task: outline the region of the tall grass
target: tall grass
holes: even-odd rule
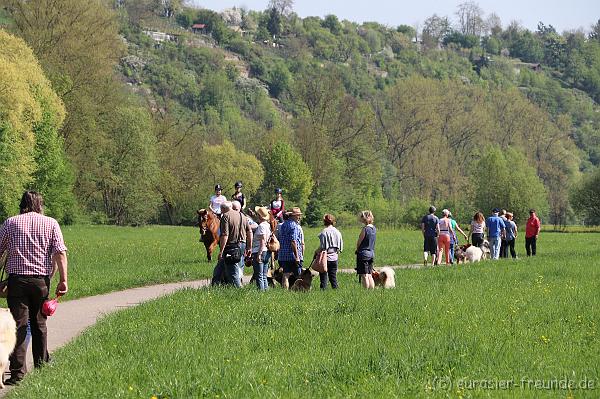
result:
[[[397,289],[363,291],[353,276],[340,276],[341,289],[303,294],[273,290],[261,294],[254,288],[185,290],[165,298],[113,314],[54,355],[54,363],[24,380],[24,384],[10,393],[9,398],[166,397],[170,398],[219,397],[514,397],[597,397],[600,390],[598,322],[600,315],[600,269],[590,260],[599,258],[598,235],[547,234],[540,245],[540,255],[535,258],[482,263],[456,267],[396,271]],[[577,385],[587,381],[586,389],[560,389],[561,378]]]

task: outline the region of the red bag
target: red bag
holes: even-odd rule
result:
[[[312,269],[317,272],[322,273],[326,273],[327,271],[327,251],[321,251],[313,260],[311,266]]]
[[[59,299],[58,295],[56,298],[49,300],[44,301],[43,305],[41,310],[42,314],[48,317],[53,315],[55,313],[58,303],[58,297]]]

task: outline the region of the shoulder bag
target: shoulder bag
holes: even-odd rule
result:
[[[321,273],[326,273],[327,271],[327,251],[322,250],[324,251],[320,251],[318,255],[313,258],[313,260],[311,264],[311,268],[315,271]]]

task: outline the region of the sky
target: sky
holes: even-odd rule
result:
[[[329,14],[336,14],[340,20],[346,19],[357,22],[373,21],[392,26],[403,24],[414,26],[422,22],[428,17],[435,13],[441,16],[447,16],[454,21],[456,8],[463,0],[450,1],[442,0],[435,1],[429,0],[367,0],[363,1],[349,0],[294,0],[294,11],[302,17],[311,16],[318,16],[322,17]],[[530,30],[536,30],[539,20],[548,25],[552,25],[560,32],[582,28],[588,32],[591,25],[597,22],[600,18],[600,0],[481,0],[475,1],[482,8],[486,15],[494,11],[500,17],[504,27],[511,21],[516,20]],[[254,10],[264,10],[268,4],[268,0],[191,0],[194,4],[217,11],[234,6],[241,6]]]

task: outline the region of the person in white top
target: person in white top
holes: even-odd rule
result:
[[[212,211],[214,213],[218,216],[220,217],[221,215],[221,204],[222,204],[227,201],[227,198],[223,195],[222,194],[222,188],[220,184],[215,185],[215,195],[211,196],[210,201],[209,207]]]
[[[257,217],[260,222],[254,234],[254,238],[252,252],[254,273],[256,277],[257,286],[259,290],[263,291],[268,289],[267,273],[268,273],[269,262],[268,258],[270,254],[267,248],[267,243],[271,235],[271,227],[269,223],[270,215],[268,208],[256,206],[255,210]]]

